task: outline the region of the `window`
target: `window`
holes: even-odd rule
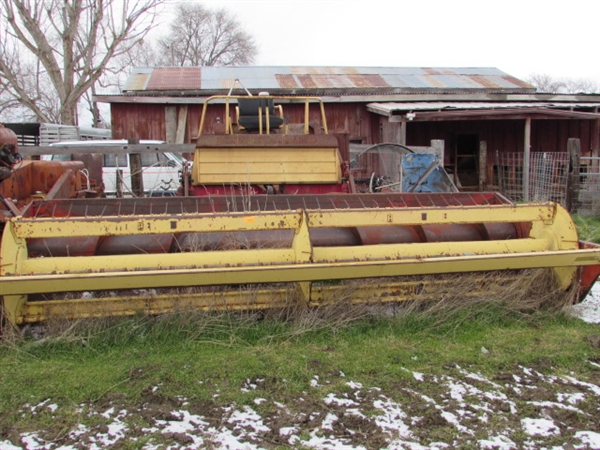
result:
[[[164,154],[160,153],[141,153],[141,159],[142,167],[163,166],[167,166],[169,161],[169,160]]]
[[[128,156],[125,154],[104,154],[104,167],[128,167]],[[116,159],[118,155],[118,160]]]

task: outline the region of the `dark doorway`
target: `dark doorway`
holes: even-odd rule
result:
[[[454,180],[460,190],[478,190],[479,186],[479,136],[476,134],[465,134],[456,136],[452,162],[454,167]]]

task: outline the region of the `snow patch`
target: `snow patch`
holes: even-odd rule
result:
[[[546,437],[550,436],[559,435],[560,431],[557,427],[552,420],[542,418],[538,419],[529,418],[521,419],[521,424],[523,429],[528,435],[533,436],[541,436]]]
[[[582,441],[582,446],[578,445],[574,447],[578,449],[589,448],[600,448],[600,433],[589,431],[582,431],[575,433],[574,437]]]
[[[574,305],[569,308],[569,312],[572,316],[577,317],[588,323],[600,323],[600,282],[596,282],[588,294],[581,303]]]
[[[478,442],[480,449],[501,450],[505,450],[516,449],[517,445],[511,440],[505,436],[494,436],[496,437],[491,437],[485,440],[479,440]]]

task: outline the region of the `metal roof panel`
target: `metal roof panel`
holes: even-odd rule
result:
[[[445,90],[488,90],[513,91],[534,90],[534,87],[495,68],[438,68],[382,67],[336,67],[318,66],[314,67],[300,66],[227,66],[229,67],[145,68],[135,68],[126,85],[124,91],[221,91],[229,89],[234,81],[238,79],[245,88],[262,90],[325,89],[345,90],[349,93],[368,90],[400,90],[404,89]],[[140,74],[149,74],[150,79],[145,78]]]
[[[553,108],[558,109],[563,108],[567,109],[574,108],[591,108],[600,107],[600,103],[572,103],[550,102],[403,102],[367,103],[367,109],[371,111],[379,114],[388,116],[395,112],[424,111],[440,111],[463,110],[482,110],[505,109],[510,108],[514,109],[531,108]]]
[[[152,72],[149,80],[146,86],[145,90],[188,90],[201,89],[201,68],[183,67],[179,67],[175,68],[155,68]]]

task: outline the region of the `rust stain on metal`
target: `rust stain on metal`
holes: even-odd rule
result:
[[[236,83],[236,79],[234,78],[223,78],[219,81],[222,89],[229,89],[239,87]]]
[[[293,89],[298,88],[300,87],[296,81],[294,75],[288,74],[278,74],[276,75],[275,75],[277,82],[281,88],[286,89]]]
[[[146,84],[151,74],[145,73],[135,73],[130,76],[127,81],[125,88],[127,90],[141,90],[145,89]]]
[[[429,75],[440,75],[443,73],[438,70],[439,69],[431,68],[423,68],[423,71]]]
[[[359,87],[391,87],[380,75],[374,74],[360,75],[356,75],[349,75],[348,77],[352,82],[354,86]]]
[[[359,72],[356,68],[352,67],[344,67],[346,68],[342,68],[342,70],[344,73],[351,74],[358,74]]]
[[[504,80],[516,86],[524,88],[535,88],[532,85],[509,75],[508,75],[500,77]]]
[[[467,78],[469,78],[478,84],[486,88],[500,88],[501,86],[491,81],[490,78],[478,75],[472,75]]]
[[[351,88],[355,87],[366,88],[391,87],[380,75],[374,74],[319,74],[311,75],[305,74],[303,75],[297,75],[297,79],[301,84],[303,88]]]
[[[316,88],[318,87],[315,81],[311,75],[298,75],[297,78],[303,88]]]
[[[427,81],[428,86],[441,88],[446,87],[446,84],[445,84],[438,78],[432,75],[426,75],[422,78]]]
[[[201,89],[201,68],[155,68],[152,72],[146,88],[148,90],[181,89]]]

